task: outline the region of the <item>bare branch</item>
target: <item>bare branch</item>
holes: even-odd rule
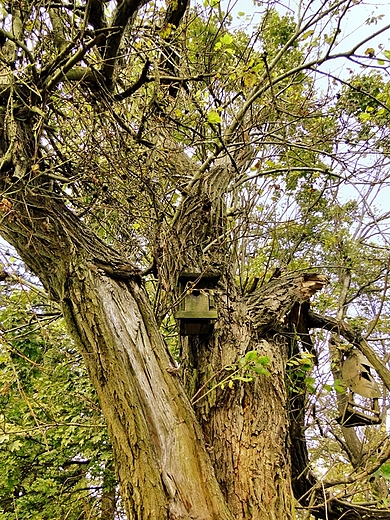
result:
[[[282,168],[275,168],[268,170],[261,171],[256,174],[244,177],[238,181],[234,185],[234,189],[240,186],[246,182],[263,176],[270,175],[280,174],[287,173],[292,171],[305,172],[318,172],[326,174],[334,174],[327,169],[316,167],[287,167]]]
[[[114,96],[114,100],[121,101],[129,97],[133,94],[147,82],[152,81],[147,76],[151,64],[148,59],[144,65],[144,66],[140,76],[131,86],[124,91]]]
[[[87,53],[91,49],[103,39],[103,35],[101,34],[88,42],[82,47],[69,59],[67,63],[56,72],[53,76],[49,77],[45,83],[45,89],[48,90],[52,89],[55,86],[63,79],[73,66],[81,60]]]
[[[25,52],[26,56],[32,65],[35,65],[35,60],[32,54],[25,44],[22,42],[16,37],[11,33],[1,28],[0,29],[0,35],[6,38],[14,43],[19,47]],[[35,71],[35,66],[34,69]]]
[[[136,12],[144,5],[150,1],[148,0],[122,0],[118,5],[114,13],[111,28],[116,30],[107,39],[104,57],[105,61],[102,72],[108,83],[112,81],[115,68],[116,60],[122,37],[127,25]]]
[[[390,390],[390,373],[385,364],[370,346],[365,339],[362,338],[361,335],[350,326],[343,321],[327,316],[322,316],[313,312],[309,311],[308,316],[310,328],[322,328],[329,331],[334,332],[344,337],[349,342],[361,351],[363,354],[371,363],[388,390]]]
[[[381,450],[379,454],[373,460],[372,454],[370,454],[363,470],[359,471],[354,470],[351,474],[344,477],[326,481],[322,484],[327,488],[333,487],[339,485],[352,483],[363,480],[372,474],[379,469],[381,465],[389,459],[390,455],[390,439],[387,437]]]

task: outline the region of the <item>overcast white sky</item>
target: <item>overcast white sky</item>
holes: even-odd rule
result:
[[[339,43],[334,49],[333,53],[345,52],[353,48],[356,44],[390,23],[390,2],[378,2],[370,0],[357,5],[353,5],[350,14],[346,16],[341,27],[342,31],[338,39]],[[262,6],[255,6],[253,0],[222,0],[222,10],[231,10],[234,17],[233,27],[246,23],[248,32],[251,32],[251,26],[257,24],[267,6],[267,2],[262,2]],[[325,63],[321,66],[321,70],[331,73],[346,80],[350,77],[352,71],[357,74],[364,69],[348,60],[342,58]],[[359,55],[364,55],[366,49],[370,47],[374,49],[377,58],[383,58],[382,50],[390,50],[390,29],[386,32],[364,44],[358,51]],[[385,189],[373,190],[368,203],[377,205],[385,211],[390,211],[390,188]],[[288,12],[296,17],[298,10],[298,2],[294,0],[287,0],[277,4],[280,12]],[[354,198],[361,199],[360,187],[349,186],[342,190],[343,198],[347,199]],[[318,78],[317,88],[328,89],[328,79]],[[323,2],[309,0],[302,2],[304,6],[310,2],[314,9],[318,8]],[[238,16],[239,12],[245,12],[247,16]],[[373,19],[371,24],[367,23],[368,19]],[[377,65],[376,59],[372,62]]]

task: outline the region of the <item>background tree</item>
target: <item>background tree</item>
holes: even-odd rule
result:
[[[1,359],[1,406],[0,463],[2,468],[0,494],[1,518],[79,518],[84,515],[90,518],[114,518],[116,482],[112,470],[112,457],[106,429],[97,400],[86,374],[82,362],[58,317],[58,308],[49,306],[41,293],[25,287],[21,290],[20,283],[10,278],[1,298],[1,317],[2,329],[7,332],[2,336]]]
[[[314,2],[301,3],[293,15],[266,3],[251,21],[251,31],[233,25],[234,19],[219,2],[190,8],[185,0],[162,5],[146,1],[106,2],[91,0],[86,3],[10,2],[3,5],[1,92],[1,232],[43,284],[51,299],[59,305],[99,398],[111,441],[122,500],[129,518],[294,518],[293,489],[301,507],[320,519],[364,514],[366,518],[389,518],[385,501],[367,499],[366,477],[387,478],[388,439],[385,433],[359,435],[335,428],[332,438],[343,447],[353,468],[350,475],[340,477],[339,460],[326,480],[318,480],[309,463],[304,431],[329,420],[317,403],[328,406],[331,380],[323,380],[342,358],[316,351],[308,329],[320,328],[318,347],[329,339],[324,330],[345,338],[342,354],[353,345],[367,356],[388,389],[390,375],[376,345],[387,293],[386,214],[379,216],[369,207],[375,186],[384,187],[387,166],[386,85],[380,81],[388,63],[387,51],[376,60],[375,49],[366,43],[390,28],[384,25],[346,51],[338,51],[345,20],[359,6],[345,1],[317,6]],[[209,335],[182,335],[175,345],[173,313],[188,294],[209,296],[203,282],[211,278],[216,284],[213,296],[219,319]],[[377,89],[371,75],[358,89],[355,78],[326,85],[317,78],[330,76],[320,65],[338,59],[380,68]],[[358,203],[342,203],[343,186],[360,184]],[[309,299],[330,282],[315,312],[309,310]],[[197,275],[182,291],[178,290],[178,277],[184,272]],[[373,314],[370,323],[356,321],[362,307]],[[322,381],[309,375],[317,356]]]

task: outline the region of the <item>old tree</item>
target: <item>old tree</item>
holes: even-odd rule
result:
[[[154,2],[146,0],[63,2],[12,0],[0,3],[3,19],[0,31],[0,128],[1,236],[12,245],[62,313],[96,390],[111,440],[122,501],[129,519],[230,519],[349,518],[390,518],[385,492],[390,444],[384,427],[343,428],[334,421],[346,402],[340,375],[341,362],[353,345],[369,359],[383,384],[383,396],[390,387],[390,376],[386,364],[388,261],[387,215],[372,206],[376,190],[387,186],[390,93],[385,78],[390,56],[385,45],[388,27],[379,10],[374,17],[361,10],[360,1],[298,2],[293,10],[271,2],[258,3],[249,15],[217,1],[191,5],[185,0]],[[200,332],[173,317],[189,297],[203,302],[202,315],[215,320]],[[364,29],[344,40],[347,25],[359,18]],[[6,266],[2,279],[12,276]],[[321,440],[314,440],[317,425]]]

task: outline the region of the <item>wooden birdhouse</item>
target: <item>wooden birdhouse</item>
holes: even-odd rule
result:
[[[178,311],[174,314],[179,323],[180,334],[189,336],[196,335],[206,335],[211,333],[218,315],[214,300],[214,289],[219,278],[219,274],[205,274],[184,271],[180,274],[178,284],[181,297]]]
[[[360,351],[354,350],[343,363],[342,372],[343,381],[349,389],[348,396],[348,400],[343,413],[337,420],[341,424],[346,427],[373,425],[380,424],[381,420],[379,406],[379,399],[381,395],[379,387],[372,375],[373,368],[371,364]],[[357,403],[356,395],[366,399],[360,399]]]

